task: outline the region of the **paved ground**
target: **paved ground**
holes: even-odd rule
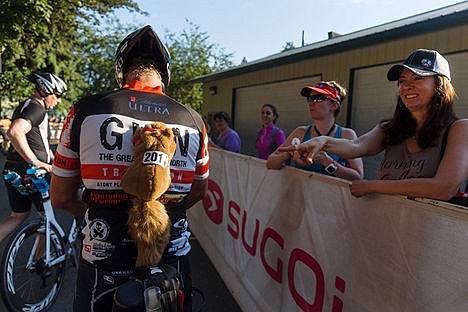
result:
[[[202,289],[206,297],[206,305],[202,311],[209,312],[221,311],[232,312],[242,311],[239,307],[201,247],[194,236],[191,241],[193,248],[191,256],[194,286]],[[67,266],[67,273],[65,279],[64,286],[57,300],[54,305],[49,311],[54,312],[61,312],[72,311],[71,306],[73,298],[75,271],[71,266]],[[3,181],[0,181],[0,220],[9,215],[9,207]],[[69,215],[57,210],[56,217],[67,231],[72,220]],[[4,156],[0,154],[0,167],[3,171],[4,161]],[[0,299],[0,311],[7,311],[1,300]],[[0,254],[2,254],[6,240],[0,244]],[[194,308],[199,306],[196,300]]]

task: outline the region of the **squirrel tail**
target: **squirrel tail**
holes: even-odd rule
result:
[[[158,264],[166,247],[169,242],[170,236],[170,220],[163,204],[157,201],[143,201],[136,198],[132,209],[130,209],[127,223],[131,238],[135,240],[138,252],[136,266],[154,266]]]

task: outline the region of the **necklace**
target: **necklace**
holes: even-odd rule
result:
[[[327,133],[326,136],[329,136],[333,131],[335,128],[336,124],[333,124],[332,126]],[[314,124],[314,129],[318,136],[322,136],[322,135],[315,125]]]

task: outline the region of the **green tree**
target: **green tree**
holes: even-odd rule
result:
[[[3,63],[0,81],[1,90],[0,97],[1,103],[4,98],[12,102],[20,101],[31,94],[34,86],[23,79],[24,75],[35,70],[43,70],[52,72],[64,78],[68,85],[70,90],[65,97],[65,101],[61,106],[67,109],[69,105],[82,95],[87,86],[82,73],[77,70],[82,62],[83,42],[83,35],[90,35],[90,29],[99,25],[102,18],[120,8],[141,12],[137,4],[130,0],[93,0],[89,1],[71,0],[18,0],[16,1],[1,1],[0,6],[0,52],[4,48],[1,58]]]
[[[202,83],[190,83],[189,81],[197,77],[225,69],[233,65],[232,57],[233,53],[225,53],[224,49],[218,45],[209,41],[209,36],[206,32],[200,31],[200,27],[186,19],[189,28],[183,30],[178,34],[166,30],[166,43],[171,55],[172,65],[171,83],[166,91],[168,95],[201,113],[203,98]]]
[[[100,25],[96,26],[91,26],[84,30],[81,41],[81,60],[76,68],[83,76],[84,81],[86,85],[82,90],[84,95],[108,91],[118,88],[114,73],[114,60],[115,52],[119,44],[126,35],[141,26],[126,24],[122,24],[116,17],[112,16]]]

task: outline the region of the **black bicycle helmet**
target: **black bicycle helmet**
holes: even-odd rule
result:
[[[132,64],[132,60],[139,57],[147,57],[153,61],[161,75],[162,81],[165,87],[169,86],[171,71],[171,61],[169,51],[161,41],[150,25],[148,25],[128,35],[119,45],[116,52],[114,66],[115,64],[115,74],[117,82],[121,88],[123,84],[124,75]]]
[[[38,90],[43,92],[48,95],[55,93],[56,95],[61,96],[67,91],[67,85],[62,79],[55,75],[47,72],[34,72],[29,75],[25,76],[24,78],[31,82],[33,82]]]

